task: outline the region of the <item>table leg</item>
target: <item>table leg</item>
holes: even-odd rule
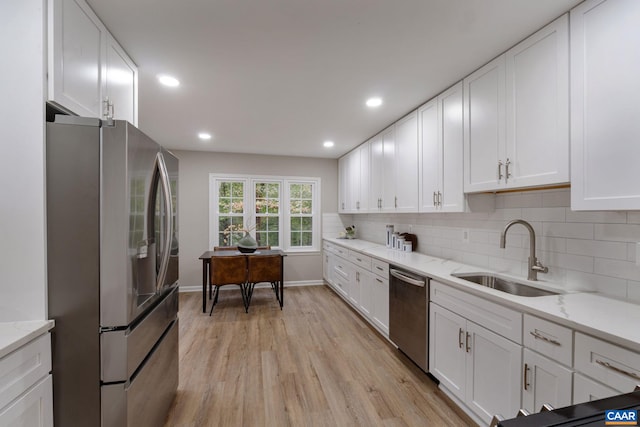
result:
[[[203,260],[203,267],[202,288],[202,305],[203,303],[202,309],[203,313],[206,313],[206,289],[208,281],[207,278],[208,277],[207,270],[208,270],[206,260]]]

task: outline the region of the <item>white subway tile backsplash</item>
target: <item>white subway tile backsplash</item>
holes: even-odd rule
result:
[[[595,263],[594,272],[601,275],[630,280],[640,281],[640,267],[627,261],[603,259],[604,258],[595,258]]]
[[[570,223],[552,222],[550,223],[544,223],[543,228],[543,236],[585,239],[593,240],[594,236],[594,224]]]
[[[626,260],[628,250],[627,243],[590,240],[572,239],[566,239],[566,252],[572,254],[589,256],[602,258]]]
[[[595,224],[595,240],[602,240],[617,241],[628,242],[635,242],[640,241],[640,225],[630,224]]]
[[[522,218],[527,221],[554,222],[564,222],[566,214],[566,208],[560,207],[549,207],[545,208],[522,208]]]
[[[410,231],[418,236],[418,252],[526,278],[529,252],[529,234],[525,227],[514,225],[508,232],[506,250],[499,247],[500,235],[509,220],[524,219],[531,223],[537,233],[536,251],[543,264],[550,267],[549,274],[539,274],[540,281],[552,282],[569,290],[586,289],[617,297],[626,297],[640,301],[640,266],[635,266],[636,242],[640,242],[640,211],[616,212],[574,212],[570,210],[570,189],[560,189],[490,195],[494,210],[465,213],[397,214],[323,215],[323,234],[340,232],[347,223],[356,225],[359,238],[383,244],[385,224],[394,224],[397,231]],[[467,230],[468,242],[463,239]]]
[[[627,215],[627,222],[631,224],[640,224],[640,211],[634,211],[632,212],[628,212]]]
[[[627,298],[632,301],[640,303],[640,282],[634,281],[627,281]]]
[[[542,207],[570,207],[570,189],[565,190],[553,191],[542,192]]]
[[[617,212],[601,211],[595,212],[573,211],[569,208],[566,208],[566,222],[591,223],[611,223],[613,224],[618,223],[623,224],[627,222],[627,212]]]

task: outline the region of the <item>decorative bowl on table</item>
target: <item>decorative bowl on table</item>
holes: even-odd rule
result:
[[[256,241],[247,231],[244,236],[237,242],[238,250],[242,253],[251,253],[255,252],[258,246]]]

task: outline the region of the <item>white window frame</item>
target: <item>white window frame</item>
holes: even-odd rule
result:
[[[260,182],[276,182],[280,184],[279,235],[280,244],[277,248],[290,253],[319,252],[321,245],[321,177],[306,177],[259,175],[246,175],[209,173],[209,247],[219,246],[218,241],[218,214],[217,210],[218,204],[218,181],[242,181],[244,185],[244,225],[252,226],[255,222],[255,183]],[[297,246],[291,246],[290,205],[289,185],[293,183],[312,184],[314,189],[312,197],[312,246],[301,247]],[[255,230],[251,230],[250,234],[255,238]],[[247,221],[252,221],[248,225]]]

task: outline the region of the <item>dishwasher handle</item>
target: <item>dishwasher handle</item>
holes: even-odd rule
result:
[[[396,269],[390,268],[389,271],[391,275],[402,281],[415,286],[421,287],[425,287],[426,283],[426,280],[420,280],[413,277],[411,277]]]

